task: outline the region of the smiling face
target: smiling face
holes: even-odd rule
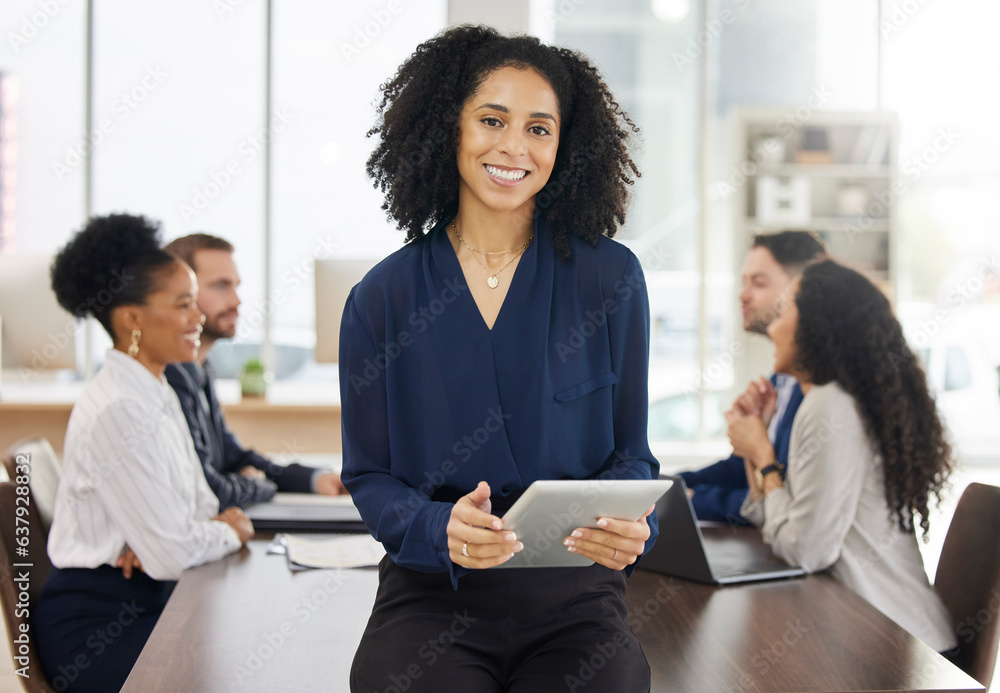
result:
[[[795,300],[799,289],[800,280],[795,280],[778,302],[778,315],[772,320],[767,328],[767,335],[774,341],[775,351],[775,361],[774,368],[776,372],[792,375],[803,381],[805,374],[798,373],[796,364],[797,354],[796,334],[798,327],[798,308]]]
[[[460,178],[460,206],[482,206],[492,211],[533,212],[535,195],[545,186],[552,171],[558,150],[560,121],[557,98],[549,83],[534,70],[504,67],[489,74],[478,90],[465,104],[460,115],[457,162]]]
[[[115,346],[126,352],[130,342],[132,329],[142,331],[137,360],[158,377],[168,363],[194,361],[197,355],[204,317],[197,305],[198,287],[194,272],[185,264],[179,261],[166,268],[156,290],[150,293],[142,305],[121,306],[115,310],[121,312],[117,321],[123,328],[115,332],[123,336]]]

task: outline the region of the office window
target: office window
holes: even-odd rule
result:
[[[272,328],[276,351],[278,377],[316,378],[313,356],[315,317],[313,261],[334,258],[371,258],[372,264],[402,246],[404,235],[387,221],[381,207],[383,198],[365,175],[365,163],[375,142],[364,135],[372,127],[379,85],[391,77],[417,45],[445,28],[446,0],[393,4],[391,11],[383,0],[349,3],[309,2],[275,3],[273,25],[273,99],[287,114],[289,125],[274,141],[272,205],[272,296],[281,296],[273,302]],[[341,312],[344,305],[331,303],[318,309]]]
[[[901,262],[907,280],[900,287],[900,299],[936,303],[957,314],[969,306],[980,303],[997,305],[1000,300],[1000,265],[995,258],[1000,249],[1000,216],[995,205],[1000,189],[1000,137],[994,116],[1000,106],[1000,95],[988,85],[988,77],[1000,69],[1000,49],[993,37],[993,22],[1000,19],[1000,6],[988,0],[973,0],[958,4],[927,5],[885,0],[883,30],[885,45],[885,103],[901,113],[900,167],[903,190],[899,197],[900,213],[906,223],[901,229]]]
[[[970,0],[959,3],[909,3],[896,0],[883,2],[884,100],[886,107],[900,112],[899,250],[901,315],[921,316],[905,323],[908,335],[933,353],[947,353],[943,378],[931,378],[939,409],[950,426],[959,460],[971,465],[997,461],[1000,437],[995,424],[1000,408],[997,391],[997,370],[1000,365],[1000,244],[1000,138],[995,115],[1000,107],[1000,97],[989,79],[1000,71],[1000,48],[993,33],[1000,16],[1000,5],[990,0]]]
[[[622,104],[642,129],[641,170],[629,222],[620,237],[634,249],[643,264],[649,288],[653,327],[650,384],[650,438],[655,439],[691,439],[721,436],[725,427],[721,412],[747,383],[734,383],[733,364],[744,353],[748,336],[743,332],[736,298],[738,279],[734,274],[746,250],[745,241],[735,239],[724,201],[708,194],[703,228],[698,165],[703,155],[710,180],[724,180],[733,160],[725,121],[730,108],[739,105],[779,104],[794,109],[819,91],[824,109],[874,108],[877,97],[877,8],[862,0],[791,3],[769,0],[749,3],[744,0],[635,0],[627,3],[607,1],[557,4],[550,14],[556,42],[583,51],[598,65]],[[699,111],[704,89],[708,91],[707,142],[702,150]],[[706,332],[705,353],[699,358],[699,329],[703,324]],[[701,258],[701,228],[705,229],[707,254]],[[700,283],[705,282],[705,306],[699,306]]]
[[[85,78],[82,59],[85,43],[85,2],[55,3],[44,8],[35,0],[5,0],[0,6],[3,45],[0,49],[0,106],[3,110],[4,130],[1,135],[4,178],[2,182],[4,207],[0,213],[4,226],[1,253],[53,253],[63,243],[70,230],[82,225],[84,210],[84,190],[81,152],[91,145],[84,133]]]
[[[642,263],[649,291],[652,327],[650,374],[650,434],[652,438],[695,438],[699,431],[697,408],[698,370],[698,245],[699,211],[697,170],[699,157],[698,130],[699,77],[697,56],[678,60],[696,33],[697,12],[683,3],[678,12],[656,14],[648,1],[623,2],[558,3],[547,18],[554,26],[554,42],[581,51],[598,67],[621,105],[642,131],[634,151],[642,175],[633,188],[633,202],[626,225],[616,237],[630,246]],[[717,321],[710,326],[710,339],[719,340],[721,324]]]
[[[261,3],[244,3],[227,12],[220,12],[221,5],[190,0],[150,6],[125,0],[107,0],[95,4],[94,71],[94,122],[107,124],[109,132],[95,153],[93,214],[127,211],[162,220],[165,240],[201,230],[233,241],[243,282],[240,293],[244,305],[236,341],[259,344],[263,331],[263,199],[264,183],[263,144],[268,131],[264,126],[265,11]],[[234,347],[228,343],[217,351],[222,374],[232,373],[226,355]],[[272,121],[280,124],[280,113]]]
[[[963,389],[969,386],[972,382],[969,364],[964,349],[960,347],[949,347],[947,351],[947,355],[945,379],[945,390],[948,391]]]

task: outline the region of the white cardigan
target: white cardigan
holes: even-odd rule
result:
[[[927,578],[915,534],[902,532],[886,503],[881,458],[876,447],[867,435],[853,398],[834,381],[825,385],[812,387],[800,406],[792,428],[786,484],[755,503],[748,493],[741,514],[759,528],[777,556],[810,572],[828,569],[831,574],[890,618],[940,653],[958,644],[947,611]]]

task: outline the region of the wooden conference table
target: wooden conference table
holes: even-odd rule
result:
[[[984,691],[983,687],[847,589],[824,574],[799,579],[717,588],[639,570],[630,578],[627,598],[631,622],[652,670],[652,692],[749,693],[880,691]],[[350,666],[371,609],[377,585],[376,570],[290,572],[282,556],[266,555],[267,540],[255,540],[239,553],[184,573],[122,691],[138,692],[175,691],[218,693],[225,691],[347,691]],[[760,544],[758,533],[746,530],[746,542]]]

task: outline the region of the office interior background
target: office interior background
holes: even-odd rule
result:
[[[750,378],[770,372],[768,343],[743,333],[737,297],[740,267],[753,232],[806,227],[819,233],[838,256],[868,272],[890,295],[956,440],[963,467],[954,484],[959,492],[970,479],[1000,482],[1000,213],[1000,95],[993,84],[1000,71],[1000,46],[993,36],[1000,8],[993,0],[646,0],[359,0],[350,3],[319,0],[179,0],[159,4],[109,0],[5,0],[0,7],[0,308],[4,349],[0,401],[26,389],[86,379],[97,368],[108,341],[96,323],[79,325],[53,305],[46,263],[90,215],[129,211],[162,221],[165,239],[203,230],[233,241],[242,278],[242,318],[236,339],[213,350],[222,377],[235,377],[247,358],[261,357],[279,386],[310,401],[336,399],[336,367],[315,357],[325,338],[316,328],[342,311],[344,294],[317,296],[313,278],[348,259],[373,263],[401,246],[403,235],[387,221],[365,171],[378,88],[419,43],[455,23],[482,22],[580,50],[590,57],[641,130],[640,169],[630,216],[617,237],[637,252],[647,277],[652,318],[650,438],[667,469],[726,452],[723,412]],[[933,541],[924,560],[936,561]]]
[[[768,371],[766,347],[741,329],[737,299],[740,264],[753,231],[812,227],[847,261],[869,271],[892,296],[915,349],[924,357],[945,414],[969,457],[988,457],[1000,447],[995,424],[1000,414],[996,369],[1000,359],[1000,236],[994,204],[1000,170],[1000,134],[994,122],[999,98],[987,85],[1000,56],[986,31],[1000,8],[984,0],[949,3],[906,1],[650,0],[525,0],[498,7],[472,1],[324,2],[179,2],[159,6],[104,0],[92,4],[92,45],[88,45],[86,2],[8,2],[0,9],[2,94],[0,247],[7,263],[3,288],[5,385],[87,376],[99,362],[108,341],[96,324],[78,326],[49,299],[44,265],[88,215],[127,211],[160,219],[167,239],[195,231],[215,233],[236,243],[244,314],[236,341],[217,351],[221,374],[234,376],[245,359],[260,355],[278,380],[336,389],[336,367],[315,363],[316,324],[340,313],[343,295],[315,298],[316,261],[354,258],[373,263],[402,244],[364,172],[378,87],[418,43],[457,21],[483,21],[582,50],[596,63],[642,131],[639,179],[630,217],[619,235],[643,260],[653,313],[650,438],[661,442],[718,439],[723,433],[722,411],[749,377]],[[789,189],[803,180],[813,196],[803,214],[765,219],[763,177]],[[804,136],[854,137],[827,162],[794,164]],[[769,133],[781,140],[782,161],[756,144]],[[831,112],[841,116],[841,126],[822,127]]]
[[[402,236],[386,219],[364,169],[378,87],[419,42],[457,22],[482,21],[581,50],[595,62],[642,131],[639,179],[629,220],[618,236],[639,254],[649,283],[652,315],[651,439],[664,442],[720,439],[724,431],[721,413],[748,378],[768,371],[767,344],[742,332],[736,296],[742,259],[752,232],[786,228],[813,228],[844,259],[870,272],[891,294],[916,350],[925,358],[944,411],[969,456],[986,457],[1000,448],[996,365],[1000,362],[1000,236],[995,205],[1000,165],[1000,132],[994,123],[999,97],[988,85],[1000,53],[987,33],[1000,8],[985,0],[939,3],[910,0],[781,0],[520,0],[499,6],[470,0],[236,2],[188,0],[157,6],[110,0],[92,3],[88,44],[88,3],[18,0],[0,8],[3,129],[0,248],[6,259],[2,309],[6,384],[44,380],[66,365],[80,378],[93,371],[108,343],[95,323],[80,330],[48,300],[46,277],[38,270],[88,215],[127,211],[162,220],[166,238],[202,230],[233,240],[242,277],[243,318],[236,341],[216,353],[221,373],[233,377],[245,359],[260,355],[278,380],[336,388],[335,367],[315,363],[316,323],[339,315],[343,295],[315,297],[315,261],[355,258],[373,263],[400,246]],[[772,181],[790,198],[805,185],[807,197],[767,218],[763,200]],[[804,139],[827,138],[830,159],[798,164]],[[760,149],[775,134],[782,151]]]

